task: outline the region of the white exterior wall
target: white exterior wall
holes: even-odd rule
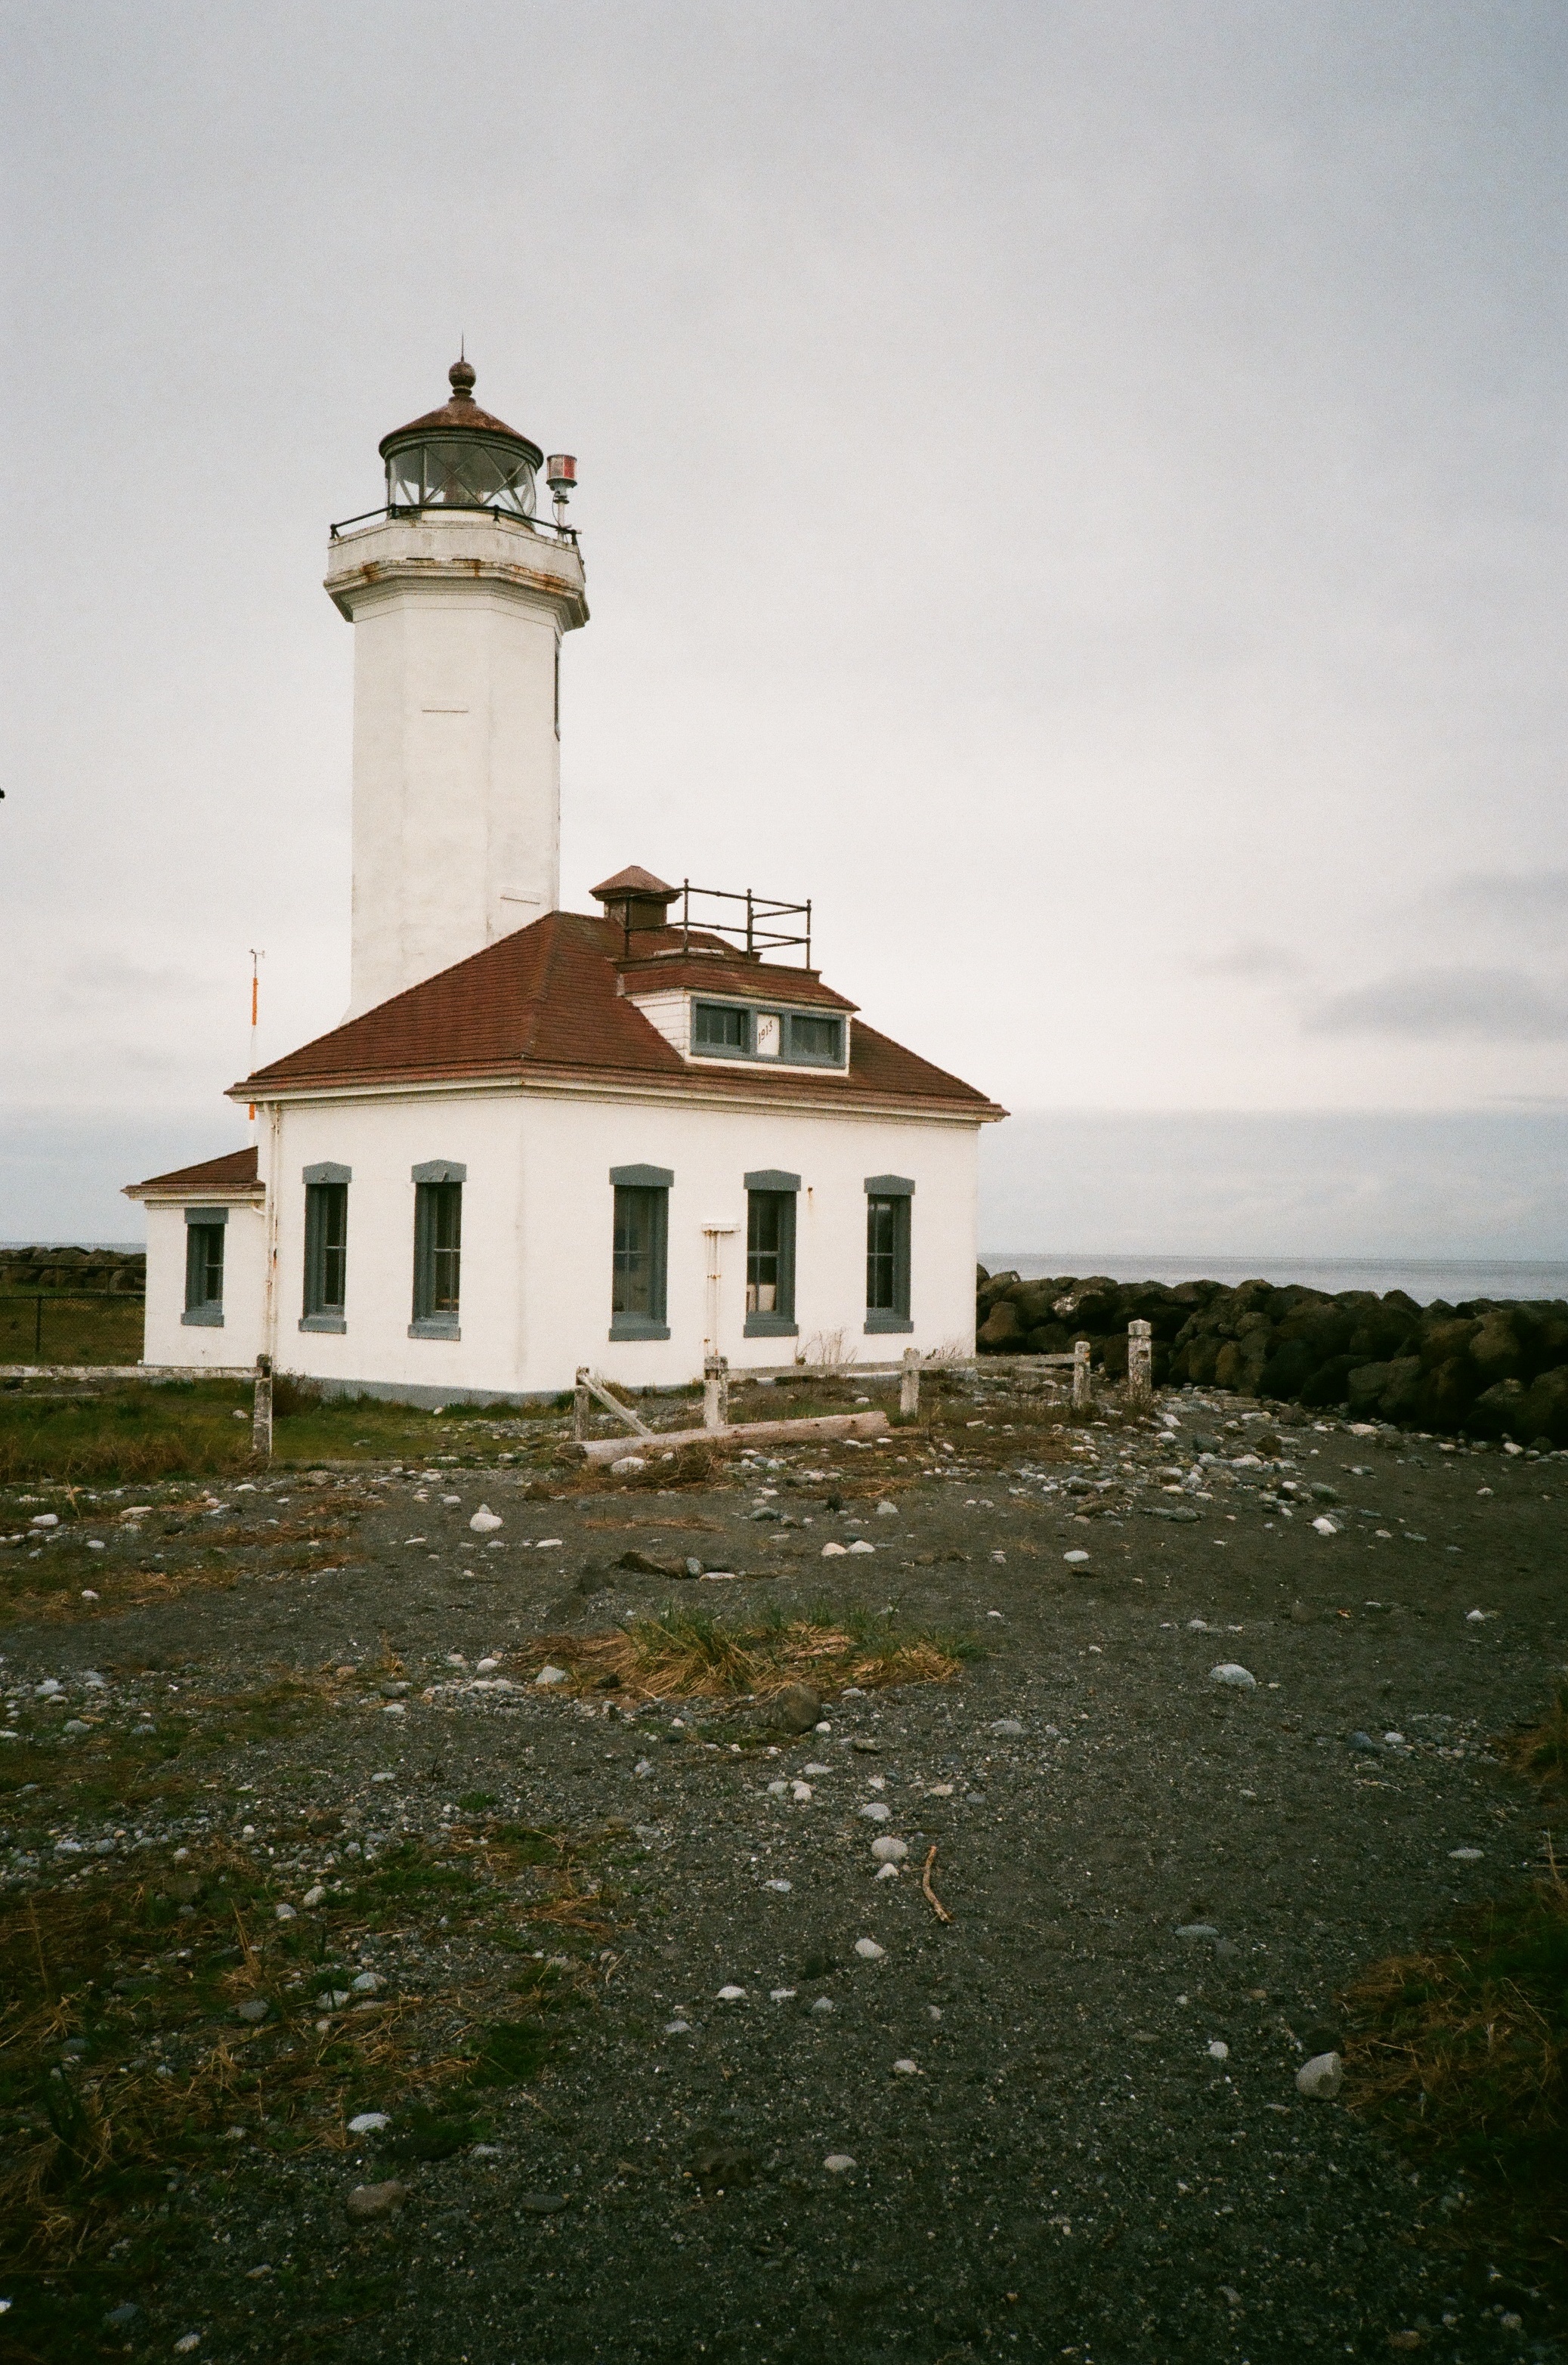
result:
[[[542,1393],[568,1387],[579,1363],[628,1384],[683,1383],[700,1376],[706,1331],[706,1222],[725,1219],[718,1347],[735,1371],[780,1365],[841,1331],[844,1351],[869,1363],[895,1362],[906,1347],[973,1349],[977,1127],[963,1125],[517,1093],[450,1093],[421,1099],[353,1100],[285,1107],[280,1122],[279,1281],[274,1354],[278,1368],[324,1379],[429,1391],[430,1402],[456,1392]],[[612,1165],[670,1168],[666,1340],[611,1341]],[[440,1158],[465,1165],[459,1339],[410,1339],[415,1166]],[[745,1338],[745,1172],[762,1168],[800,1172],[796,1261],[797,1337]],[[345,1332],[302,1331],[305,1166],[329,1161],[350,1166]],[[865,1333],[866,1177],[885,1171],[913,1177],[911,1331]]]
[[[221,1367],[252,1364],[263,1348],[265,1272],[265,1223],[261,1203],[225,1204],[218,1194],[193,1197],[189,1205],[205,1208],[227,1205],[222,1325],[184,1323],[186,1259],[185,1204],[147,1203],[147,1255],[143,1362],[161,1366]]]
[[[575,550],[481,516],[425,514],[420,520],[387,522],[333,544],[328,588],[355,628],[351,1016],[375,1005],[559,906],[559,741],[555,720],[559,635],[583,620],[582,570]]]

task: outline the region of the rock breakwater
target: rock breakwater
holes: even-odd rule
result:
[[[991,1273],[978,1268],[977,1340],[981,1354],[1061,1354],[1087,1336],[1098,1370],[1112,1381],[1126,1375],[1127,1324],[1140,1318],[1152,1325],[1156,1384],[1193,1384],[1317,1407],[1348,1407],[1352,1416],[1529,1444],[1568,1445],[1568,1300],[1437,1302],[1422,1306],[1403,1291],[1325,1293],[1256,1278],[1232,1287],[1201,1278],[1175,1285],[1066,1275],[1025,1280],[1014,1272]]]

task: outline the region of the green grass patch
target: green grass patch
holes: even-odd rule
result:
[[[74,1294],[47,1290],[36,1293],[0,1291],[0,1365],[36,1364],[131,1365],[141,1360],[144,1321],[141,1298],[103,1292]]]

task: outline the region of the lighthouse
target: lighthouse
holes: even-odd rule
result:
[[[546,479],[556,495],[553,520],[538,515],[542,448],[476,404],[474,367],[462,358],[449,370],[450,399],[384,438],[385,506],[332,529],[325,588],[353,630],[352,1017],[559,908],[560,651],[564,633],[588,622],[581,555],[565,510],[576,464],[565,455],[549,461]]]

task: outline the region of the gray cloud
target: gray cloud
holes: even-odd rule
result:
[[[1462,874],[1439,893],[1439,903],[1467,918],[1497,924],[1512,929],[1547,928],[1556,933],[1568,928],[1568,869],[1536,871]]]
[[[1494,1042],[1543,1042],[1568,1038],[1568,999],[1546,992],[1520,970],[1500,968],[1434,966],[1403,970],[1324,1000],[1305,1014],[1305,1025],[1308,1032],[1350,1036],[1394,1035],[1428,1039],[1464,1037]]]
[[[1223,952],[1191,961],[1191,973],[1197,977],[1228,979],[1245,981],[1259,981],[1301,975],[1305,966],[1298,957],[1283,947],[1260,940],[1241,940]]]

